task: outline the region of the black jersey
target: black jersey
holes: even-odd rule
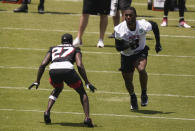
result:
[[[51,58],[50,56],[51,62],[50,69],[73,69],[74,61],[75,63],[75,57],[76,53],[80,52],[80,48],[76,48],[70,44],[64,44],[60,45],[51,47],[50,48],[48,52],[51,53]]]

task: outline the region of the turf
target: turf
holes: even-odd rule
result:
[[[91,93],[86,89],[89,97],[90,105],[90,114],[95,126],[93,129],[84,127],[83,123],[84,117],[78,94],[65,85],[64,90],[55,104],[52,110],[51,117],[52,121],[52,125],[45,125],[43,119],[43,113],[46,108],[49,94],[53,90],[48,81],[48,67],[46,70],[38,90],[27,90],[27,88],[36,78],[37,70],[49,47],[55,45],[60,44],[60,38],[63,33],[71,33],[75,38],[77,34],[82,8],[82,1],[60,0],[49,0],[45,2],[45,9],[46,13],[42,15],[37,13],[38,0],[34,0],[29,6],[29,13],[13,13],[13,9],[20,6],[16,4],[0,3],[0,67],[0,130],[5,131],[27,131],[31,130],[36,131],[58,131],[62,130],[75,131],[89,130],[114,131],[122,130],[127,131],[131,130],[134,131],[191,131],[195,130],[195,102],[195,93],[194,89],[195,81],[195,71],[193,67],[195,66],[195,18],[195,4],[194,0],[187,0],[187,6],[188,12],[185,12],[185,19],[192,28],[186,29],[177,27],[178,23],[178,12],[169,12],[169,26],[164,28],[159,27],[162,20],[163,12],[147,10],[147,5],[146,0],[139,0],[133,1],[132,5],[137,9],[138,19],[143,19],[152,20],[158,23],[160,32],[163,51],[157,55],[154,49],[155,39],[151,31],[147,36],[147,44],[150,48],[148,59],[147,71],[149,76],[148,85],[149,105],[146,107],[140,107],[140,86],[137,70],[135,73],[134,80],[135,90],[138,97],[139,107],[139,111],[131,112],[129,104],[129,96],[127,92],[121,75],[118,69],[120,66],[120,56],[114,47],[114,40],[106,37],[113,32],[113,26],[112,19],[110,16],[104,42],[105,48],[98,49],[96,46],[99,35],[99,16],[90,16],[89,23],[84,34],[83,39],[84,44],[81,48],[83,53],[83,59],[89,79],[98,89],[96,93]]]

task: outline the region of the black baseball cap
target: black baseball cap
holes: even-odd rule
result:
[[[73,39],[71,34],[66,33],[62,35],[61,39],[61,43],[64,44],[72,44],[72,41]]]

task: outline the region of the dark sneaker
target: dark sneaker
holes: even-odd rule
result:
[[[147,106],[148,102],[148,97],[146,93],[145,95],[141,95],[141,106]]]
[[[18,8],[14,9],[13,11],[17,13],[18,12],[23,12],[27,13],[28,12],[28,8],[27,4],[23,4]]]
[[[138,110],[137,98],[135,94],[133,95],[131,95],[131,110]]]
[[[86,118],[84,121],[84,125],[88,127],[94,127],[93,123],[92,122],[91,118]]]
[[[44,120],[45,124],[50,124],[51,123],[50,114],[51,113],[44,112]]]
[[[44,12],[44,6],[40,5],[38,7],[38,13],[43,14]]]
[[[114,33],[112,33],[112,34],[107,37],[109,38],[115,38]]]

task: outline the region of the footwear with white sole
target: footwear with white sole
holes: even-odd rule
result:
[[[82,39],[81,41],[78,37],[76,38],[75,38],[73,42],[73,46],[78,47],[82,46]]]
[[[102,40],[99,40],[97,44],[98,49],[99,48],[103,48],[104,46],[104,44]]]
[[[182,21],[180,22],[179,23],[179,27],[190,28],[192,27],[185,22],[186,21]]]

